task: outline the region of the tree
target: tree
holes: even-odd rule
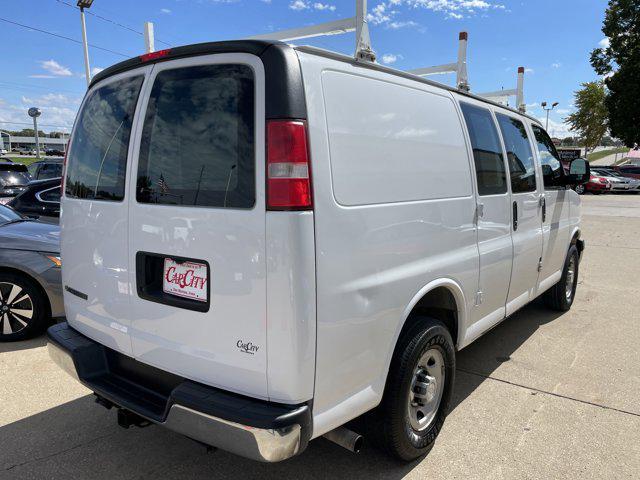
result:
[[[587,152],[599,145],[603,137],[607,133],[608,127],[608,112],[605,104],[606,92],[603,82],[588,82],[581,84],[583,88],[574,94],[574,103],[576,107],[576,111],[568,116],[566,121],[570,126],[571,130],[575,131],[580,135],[581,139],[584,143]]]
[[[591,64],[598,74],[605,76],[605,81],[608,91],[605,103],[608,111],[609,123],[612,136],[621,139],[629,148],[640,141],[640,56],[640,0],[609,0],[602,30],[608,40],[608,45],[595,49],[591,54]]]

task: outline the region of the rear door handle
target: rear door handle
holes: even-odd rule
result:
[[[542,222],[544,223],[546,220],[546,198],[543,196],[541,196],[540,199],[540,203],[542,210]]]
[[[518,212],[517,201],[513,201],[513,206],[512,204],[513,210],[513,230],[516,231],[518,227]]]

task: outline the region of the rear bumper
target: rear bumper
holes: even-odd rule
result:
[[[154,423],[158,424],[196,440],[251,459],[266,462],[275,462],[284,460],[302,452],[305,448],[311,435],[311,411],[309,405],[284,405],[257,400],[193,382],[143,364],[107,348],[76,331],[65,322],[48,329],[48,350],[54,362],[98,395],[118,407],[135,413]]]

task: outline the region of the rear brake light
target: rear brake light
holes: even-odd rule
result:
[[[272,120],[267,122],[267,210],[312,210],[312,198],[310,174],[310,167],[306,129],[304,121],[284,120]]]
[[[165,50],[160,50],[153,52],[147,53],[140,56],[139,57],[142,62],[146,62],[158,59],[164,57],[168,56],[171,51],[171,49],[163,49]]]

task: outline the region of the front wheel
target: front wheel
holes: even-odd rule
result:
[[[580,184],[575,186],[575,192],[581,195],[585,193],[585,189],[584,185]]]
[[[27,339],[43,331],[48,317],[47,301],[42,293],[32,280],[24,275],[9,273],[0,273],[0,341],[15,341]]]
[[[544,295],[544,299],[547,305],[554,310],[563,311],[567,311],[571,308],[575,295],[577,287],[579,264],[579,254],[575,245],[571,245],[566,258],[561,278],[559,282],[548,290]]]
[[[378,433],[382,446],[392,455],[404,461],[410,461],[424,455],[430,451],[442,427],[449,410],[452,396],[455,372],[455,349],[450,333],[440,321],[427,317],[418,316],[407,319],[413,324],[400,338],[392,360],[382,402],[377,412],[381,427]]]

